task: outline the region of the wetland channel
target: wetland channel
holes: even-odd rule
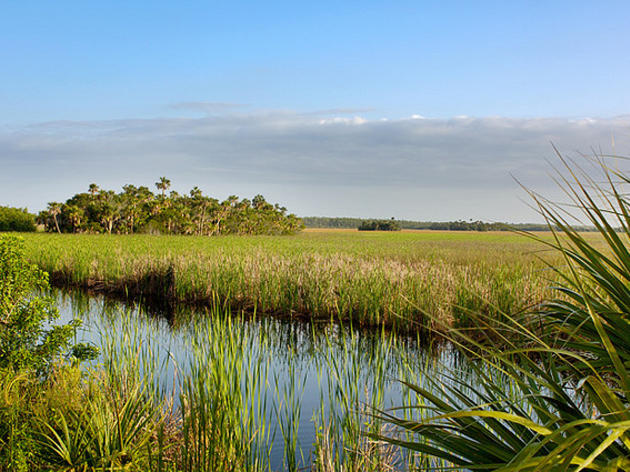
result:
[[[449,345],[421,345],[418,340],[383,332],[357,332],[334,323],[311,324],[307,322],[266,317],[255,319],[213,311],[196,311],[186,308],[166,315],[142,306],[80,291],[53,290],[63,323],[77,317],[84,321],[77,334],[77,341],[94,343],[102,354],[92,367],[107,365],[107,357],[123,364],[135,358],[145,382],[167,399],[171,399],[174,412],[179,409],[188,380],[195,378],[189,385],[204,383],[210,391],[226,388],[240,398],[234,402],[234,415],[239,421],[248,422],[250,430],[255,432],[255,453],[270,464],[272,470],[287,469],[293,457],[297,466],[307,466],[313,459],[317,444],[325,434],[337,453],[342,456],[358,446],[365,432],[377,428],[383,432],[382,425],[374,426],[371,413],[404,405],[421,405],[421,399],[400,380],[430,388],[433,381],[444,380],[445,374],[465,379],[473,373]],[[417,419],[428,412],[414,407],[401,413]],[[411,460],[398,452],[401,464]]]

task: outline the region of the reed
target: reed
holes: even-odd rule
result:
[[[113,306],[110,301],[85,300],[83,293],[74,304],[92,333],[97,333],[102,358],[80,370],[73,366],[59,366],[46,384],[40,384],[27,377],[8,386],[13,410],[0,402],[0,414],[23,414],[13,425],[25,425],[16,437],[16,443],[28,445],[28,437],[36,446],[26,470],[110,470],[175,471],[220,470],[269,471],[273,470],[358,471],[410,470],[425,459],[421,456],[407,454],[399,448],[370,438],[367,433],[386,433],[390,427],[373,417],[372,411],[388,407],[394,398],[411,395],[408,390],[398,388],[394,378],[417,382],[420,362],[429,362],[430,350],[420,356],[415,342],[385,330],[370,334],[339,325],[324,324],[320,329],[305,330],[294,323],[265,318],[252,321],[218,307],[204,314],[185,314],[166,331],[163,320],[147,317],[142,312]],[[304,402],[306,390],[318,389],[321,397]],[[318,433],[308,436],[314,425]],[[17,454],[15,443],[8,449]]]
[[[30,234],[25,237],[29,259],[48,272],[53,283],[80,287],[165,303],[190,303],[211,307],[216,300],[235,310],[243,309],[259,313],[311,319],[332,319],[352,322],[356,326],[385,326],[413,330],[467,325],[469,311],[497,317],[503,312],[516,313],[550,296],[545,265],[534,255],[545,245],[505,233],[431,233],[369,234],[354,232],[318,231],[283,237],[183,237]]]
[[[350,329],[330,326],[305,338],[305,332],[278,330],[278,323],[268,320],[248,321],[219,308],[198,317],[188,315],[172,334],[184,337],[189,348],[182,351],[158,329],[158,321],[133,311],[106,314],[91,306],[96,319],[86,318],[86,324],[101,335],[100,345],[102,357],[81,373],[75,368],[60,368],[51,384],[56,393],[48,395],[54,400],[38,404],[34,435],[43,448],[31,470],[61,469],[170,471],[227,470],[261,471],[310,469],[325,472],[333,470],[406,470],[409,464],[396,448],[368,439],[366,431],[381,431],[381,425],[374,423],[370,413],[374,407],[383,407],[395,372],[402,371],[399,362],[408,348],[400,338],[384,331],[368,337]],[[321,389],[320,404],[313,410],[306,410],[301,397],[308,383],[309,387]],[[310,416],[323,429],[308,442],[300,441],[300,431],[307,427]],[[408,355],[407,361],[410,366],[415,356]]]

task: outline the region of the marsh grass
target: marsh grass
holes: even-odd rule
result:
[[[399,336],[384,328],[375,333],[360,332],[347,326],[326,323],[306,329],[301,322],[252,317],[222,309],[219,305],[205,313],[177,315],[167,328],[165,320],[146,317],[139,311],[122,309],[104,297],[100,302],[74,294],[74,309],[83,312],[86,324],[100,348],[102,358],[81,370],[71,365],[60,365],[45,385],[21,376],[7,389],[10,402],[0,405],[0,413],[22,415],[13,425],[22,425],[11,445],[0,445],[0,450],[28,456],[15,459],[28,470],[117,470],[162,471],[233,470],[269,471],[273,470],[356,471],[410,470],[424,460],[422,455],[408,454],[396,446],[371,439],[366,433],[385,433],[390,427],[372,416],[373,411],[390,405],[393,397],[415,395],[412,391],[393,382],[397,377],[422,384],[419,341]],[[319,400],[304,397],[319,390]],[[67,310],[64,294],[59,302]]]
[[[34,235],[27,237],[29,257],[62,283],[108,292],[178,302],[195,302],[211,308],[201,316],[182,316],[173,320],[190,345],[185,358],[177,358],[151,326],[130,313],[120,318],[103,316],[102,360],[83,373],[71,366],[63,367],[45,388],[33,387],[37,401],[24,402],[21,395],[34,380],[17,378],[2,385],[8,399],[0,409],[3,415],[27,415],[22,428],[8,435],[12,442],[0,446],[16,464],[28,464],[31,469],[180,471],[301,469],[359,471],[407,470],[449,467],[499,469],[523,449],[524,460],[537,460],[561,444],[561,439],[585,422],[599,429],[558,451],[560,455],[578,446],[591,453],[598,451],[592,438],[619,435],[603,448],[612,460],[625,424],[619,415],[618,392],[606,394],[606,382],[563,383],[566,373],[551,361],[554,355],[573,356],[572,352],[524,327],[530,346],[527,356],[510,335],[523,327],[515,314],[547,297],[547,279],[558,280],[559,274],[545,267],[571,264],[572,257],[543,255],[544,262],[533,257],[533,251],[568,240],[566,235],[525,242],[512,235],[408,233],[397,235],[365,235],[316,232],[293,237],[210,238],[130,236]],[[454,340],[473,357],[492,359],[492,365],[451,361],[433,376],[424,375],[432,358],[417,356],[388,326],[458,333]],[[246,316],[234,306],[255,313],[279,313],[342,322],[336,326],[323,322],[325,334],[309,345],[292,334],[280,340],[268,318]],[[300,441],[304,414],[305,372],[314,367],[321,399],[313,417],[317,432],[312,445]],[[507,347],[503,357],[473,336],[467,328],[479,322]],[[403,381],[396,386],[403,408],[384,413],[393,379]],[[585,408],[575,390],[589,388],[602,397]],[[372,338],[363,337],[354,326],[381,326]],[[592,235],[577,235],[594,248],[600,244]],[[278,348],[291,351],[279,364]],[[255,331],[247,328],[246,317],[257,322]],[[302,360],[315,351],[314,366]],[[555,303],[571,298],[571,293],[563,292]],[[609,380],[617,372],[612,370],[599,379]],[[281,449],[280,461],[272,456]]]
[[[545,265],[534,255],[545,246],[509,234],[481,233],[404,233],[393,235],[318,231],[283,237],[177,237],[32,234],[25,236],[29,259],[51,274],[51,280],[58,285],[78,286],[94,290],[167,303],[183,302],[212,307],[218,300],[224,308],[290,317],[347,321],[357,326],[385,326],[413,330],[467,325],[469,311],[498,317],[503,312],[516,313],[550,296]]]

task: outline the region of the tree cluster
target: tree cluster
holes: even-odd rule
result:
[[[358,227],[358,231],[400,231],[401,229],[400,225],[393,219],[389,220],[367,220],[362,222]]]
[[[477,220],[478,221],[472,221],[456,220],[458,221],[442,222],[434,222],[429,225],[428,229],[435,230],[458,231],[500,231],[509,230],[509,226],[504,223],[489,223]]]
[[[159,192],[155,194],[145,186],[125,185],[121,193],[100,189],[95,183],[89,186],[88,192],[76,194],[64,203],[50,202],[46,211],[39,213],[38,222],[51,232],[72,232],[129,234],[138,232],[164,234],[213,235],[236,234],[289,234],[301,230],[303,225],[300,219],[293,214],[287,214],[286,208],[268,203],[262,195],[257,195],[251,200],[230,196],[224,202],[205,195],[196,186],[185,196],[174,191],[168,192],[171,182],[163,176],[155,185]]]
[[[302,217],[302,220],[307,228],[326,228],[349,229],[353,229],[357,228],[366,220],[361,218],[343,217],[310,216],[312,217]]]
[[[32,232],[36,230],[35,220],[35,216],[31,214],[25,209],[0,206],[0,231],[28,232]]]

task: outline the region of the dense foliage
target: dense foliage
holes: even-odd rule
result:
[[[401,228],[397,221],[393,220],[367,220],[362,222],[358,227],[358,231],[400,231]]]
[[[477,220],[478,221],[472,221],[456,220],[458,221],[436,222],[430,222],[427,229],[434,230],[463,231],[505,231],[511,228],[505,223],[490,223]],[[411,229],[426,229],[424,228],[408,228]]]
[[[73,232],[130,234],[138,232],[151,233],[208,235],[239,234],[290,234],[302,229],[302,221],[293,214],[287,214],[286,208],[268,203],[262,195],[257,195],[251,200],[231,196],[221,202],[214,198],[206,196],[195,186],[187,196],[173,191],[167,194],[171,182],[163,176],[155,185],[160,192],[156,195],[144,186],[125,185],[120,193],[101,189],[95,184],[90,184],[88,192],[76,194],[63,204],[55,202],[48,203],[48,209],[39,214],[38,220],[50,232]]]
[[[35,216],[31,214],[25,209],[0,206],[0,232],[4,231],[25,232],[32,232],[36,230],[35,220]]]
[[[469,310],[498,315],[500,310],[517,311],[548,296],[545,266],[533,256],[541,247],[515,234],[474,232],[428,233],[391,231],[362,232],[356,231],[311,231],[292,236],[256,238],[233,236],[214,238],[200,236],[155,238],[148,235],[114,235],[105,238],[87,234],[32,234],[25,237],[29,259],[51,274],[51,280],[57,284],[83,287],[127,297],[141,297],[161,304],[181,302],[212,305],[216,299],[235,309],[255,309],[258,314],[298,314],[310,319],[350,320],[356,325],[386,325],[416,331],[431,321],[427,314],[457,324],[467,324]],[[483,292],[485,300],[472,295]]]
[[[52,298],[37,295],[37,291],[48,289],[48,275],[25,259],[23,239],[13,236],[2,236],[0,240],[0,471],[22,472],[33,470],[33,462],[41,450],[41,437],[37,432],[36,411],[44,404],[49,381],[59,369],[65,369],[60,362],[63,358],[76,360],[95,359],[96,349],[81,343],[71,347],[71,342],[81,321],[75,320],[66,325],[51,325],[60,316]],[[45,418],[54,415],[55,409],[43,406],[41,415]]]
[[[76,320],[66,325],[56,325],[47,329],[43,327],[60,316],[52,298],[38,296],[33,292],[48,289],[48,275],[32,263],[27,262],[24,253],[24,241],[20,238],[13,236],[0,237],[0,369],[25,370],[40,372],[47,370],[52,362],[62,353],[74,353],[81,357],[93,355],[88,346],[76,345],[72,351],[68,352],[71,341],[80,322]]]

